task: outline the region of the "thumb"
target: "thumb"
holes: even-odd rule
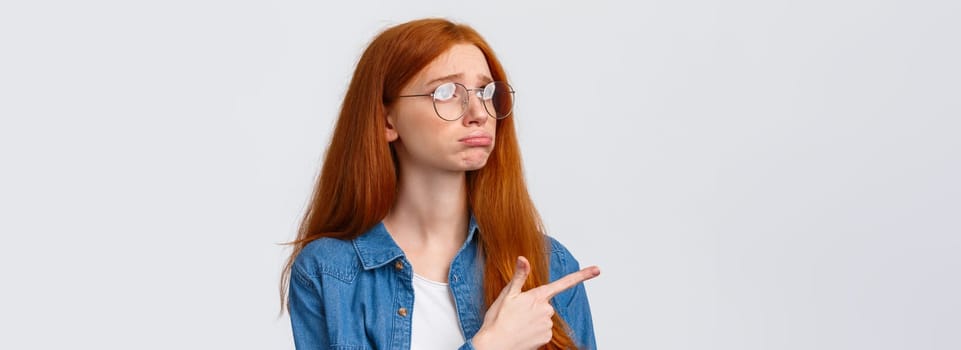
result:
[[[522,256],[518,256],[517,262],[512,279],[509,286],[509,294],[514,295],[521,294],[523,285],[526,281],[530,271],[530,264],[528,260]]]

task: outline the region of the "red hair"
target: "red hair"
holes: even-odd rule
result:
[[[338,120],[311,200],[301,223],[296,240],[289,243],[294,248],[283,270],[281,281],[281,299],[285,306],[291,266],[302,249],[310,242],[323,237],[353,239],[383,220],[395,201],[397,192],[397,161],[384,133],[386,126],[386,110],[408,82],[434,59],[454,45],[464,43],[475,45],[484,53],[494,81],[507,81],[506,73],[486,41],[472,28],[442,19],[420,19],[389,28],[374,39],[360,58],[343,102]],[[497,121],[495,145],[484,168],[466,173],[469,206],[480,229],[479,239],[481,252],[484,257],[484,301],[489,306],[511,279],[517,256],[525,256],[530,261],[532,269],[523,290],[549,283],[549,247],[544,235],[545,230],[528,192],[523,176],[521,158],[512,117]],[[552,340],[543,349],[559,350],[575,348],[564,321],[555,313]]]

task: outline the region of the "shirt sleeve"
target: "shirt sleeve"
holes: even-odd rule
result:
[[[596,349],[596,343],[590,307],[584,283],[581,283],[574,287],[571,299],[565,309],[565,321],[569,324],[572,338],[581,350]],[[578,262],[572,258],[573,265],[572,272],[580,269]]]
[[[557,295],[553,300],[554,305],[560,315],[568,325],[570,335],[579,349],[585,350],[597,349],[594,331],[591,311],[584,283],[580,283],[574,287]],[[580,270],[579,262],[573,256],[564,246],[552,238],[552,265],[555,265],[559,273],[552,273],[552,280]]]
[[[322,301],[322,296],[318,285],[319,281],[308,276],[295,266],[291,272],[289,290],[289,310],[295,347],[299,350],[310,350],[329,349],[329,342]]]

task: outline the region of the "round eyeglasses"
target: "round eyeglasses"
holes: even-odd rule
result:
[[[453,121],[460,119],[469,109],[470,97],[471,93],[480,98],[488,115],[497,119],[507,118],[512,112],[515,91],[507,82],[496,81],[488,84],[481,88],[470,89],[461,84],[452,82],[445,83],[437,87],[431,94],[402,95],[397,97],[416,97],[431,96],[435,112],[442,120]]]

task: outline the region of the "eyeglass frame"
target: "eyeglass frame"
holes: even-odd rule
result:
[[[462,110],[460,115],[458,117],[449,120],[444,118],[439,112],[436,104],[437,100],[433,98],[437,88],[432,93],[422,94],[400,95],[396,98],[411,97],[432,97],[432,105],[436,115],[443,120],[448,121],[456,121],[462,118],[466,114],[469,109],[471,99],[469,97],[472,92],[477,91],[475,95],[483,100],[482,92],[489,86],[496,83],[503,83],[510,89],[509,92],[511,95],[511,111],[506,114],[501,118],[499,118],[488,110],[485,102],[483,105],[486,113],[491,117],[497,120],[507,119],[513,112],[514,95],[516,91],[510,84],[505,81],[493,81],[480,88],[468,88],[463,84],[455,82],[447,82],[450,83],[455,84],[455,90],[457,85],[458,86],[462,87],[468,92],[467,103]],[[439,85],[438,88],[446,84]]]

